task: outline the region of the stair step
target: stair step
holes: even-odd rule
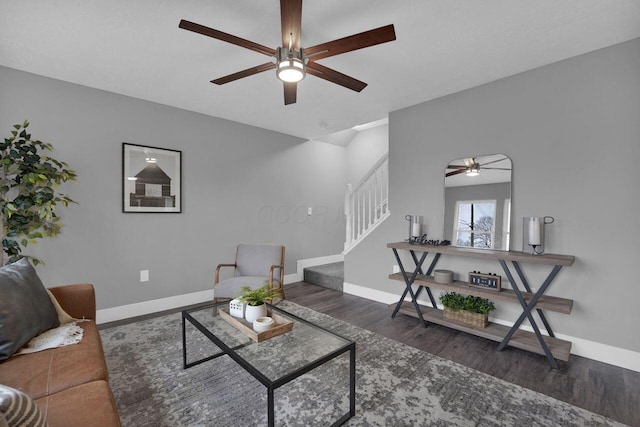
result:
[[[344,262],[333,263],[304,268],[304,281],[313,284],[340,291],[343,291],[344,275]]]

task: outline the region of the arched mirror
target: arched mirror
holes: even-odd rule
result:
[[[509,250],[510,244],[511,212],[511,190],[512,162],[506,155],[496,154],[471,157],[453,160],[446,166],[444,183],[445,187],[444,239],[450,240],[452,245],[480,249]]]

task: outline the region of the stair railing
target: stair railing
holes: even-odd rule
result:
[[[390,215],[388,207],[388,152],[377,162],[354,188],[351,184],[347,184],[347,189],[345,196],[346,236],[343,254],[347,253],[371,232]]]

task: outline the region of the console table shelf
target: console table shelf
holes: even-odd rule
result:
[[[389,275],[389,279],[405,282],[405,289],[393,312],[392,318],[399,312],[419,319],[424,326],[429,322],[456,329],[499,342],[498,351],[503,350],[507,345],[540,354],[545,355],[552,368],[559,368],[555,359],[568,361],[572,343],[556,338],[542,310],[546,310],[570,315],[574,300],[544,295],[551,283],[564,266],[571,266],[575,261],[575,257],[568,255],[548,254],[536,255],[520,252],[474,249],[445,246],[432,246],[399,242],[386,244],[392,249],[401,272]],[[511,327],[490,323],[487,328],[478,328],[444,318],[442,311],[438,309],[435,299],[431,291],[431,287],[464,294],[476,296],[496,301],[519,304],[522,309],[522,313]],[[459,281],[445,284],[434,281],[432,273],[441,255],[446,255],[488,259],[498,261],[513,289],[503,289],[499,292],[478,287],[470,287],[467,282]],[[520,262],[553,266],[547,277],[534,292],[523,272]],[[410,253],[415,266],[413,271],[406,271],[397,250],[405,250]],[[432,308],[418,304],[418,298],[423,290],[427,292]],[[536,312],[547,332],[548,336],[542,334],[533,316]],[[427,270],[423,272],[422,265],[431,251],[433,257]],[[523,331],[520,327],[527,318],[534,332]],[[506,262],[511,262],[517,276],[513,274]],[[410,303],[404,300],[407,294],[411,299]],[[418,287],[416,292],[412,289],[413,284]],[[523,289],[519,287],[518,282],[522,285]]]
[[[443,312],[440,310],[420,305],[423,317],[426,321],[468,333],[498,342],[502,341],[510,330],[509,327],[490,322],[486,328],[478,328],[462,323],[443,318]],[[508,345],[517,348],[543,355],[545,354],[537,339],[536,335],[532,332],[525,331],[521,329],[515,332]],[[566,341],[551,337],[545,336],[543,338],[550,350],[553,357],[559,360],[568,361],[570,354],[571,342]],[[398,312],[415,318],[419,318],[411,303],[404,301]],[[389,307],[394,307],[394,304]]]
[[[429,252],[459,256],[480,258],[496,260],[501,259],[507,261],[512,261],[552,265],[571,266],[575,261],[575,257],[570,255],[548,254],[533,255],[528,253],[512,251],[502,251],[486,249],[477,249],[449,246],[432,246],[428,245],[412,244],[405,242],[387,243],[387,248],[401,249],[411,251]]]
[[[420,275],[419,273],[413,283],[415,285],[439,288],[448,291],[452,291],[460,294],[477,296],[495,301],[503,301],[518,304],[518,297],[512,289],[502,289],[500,292],[478,288],[469,287],[467,282],[458,281],[448,284],[439,283],[434,280],[432,276]],[[573,300],[551,296],[543,295],[539,299],[535,307],[541,309],[557,312],[565,314],[570,314],[573,306]],[[404,282],[403,274],[399,273],[389,274],[389,279]],[[534,294],[527,292],[521,292],[526,302],[530,302]]]

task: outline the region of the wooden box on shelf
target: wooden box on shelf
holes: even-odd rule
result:
[[[443,316],[444,318],[464,323],[476,327],[481,328],[485,328],[489,325],[488,318],[488,314],[484,314],[469,312],[471,311],[461,310],[456,311],[444,306]]]
[[[478,272],[474,271],[469,273],[468,281],[469,287],[474,287],[501,292],[501,276],[494,274],[485,274]]]

